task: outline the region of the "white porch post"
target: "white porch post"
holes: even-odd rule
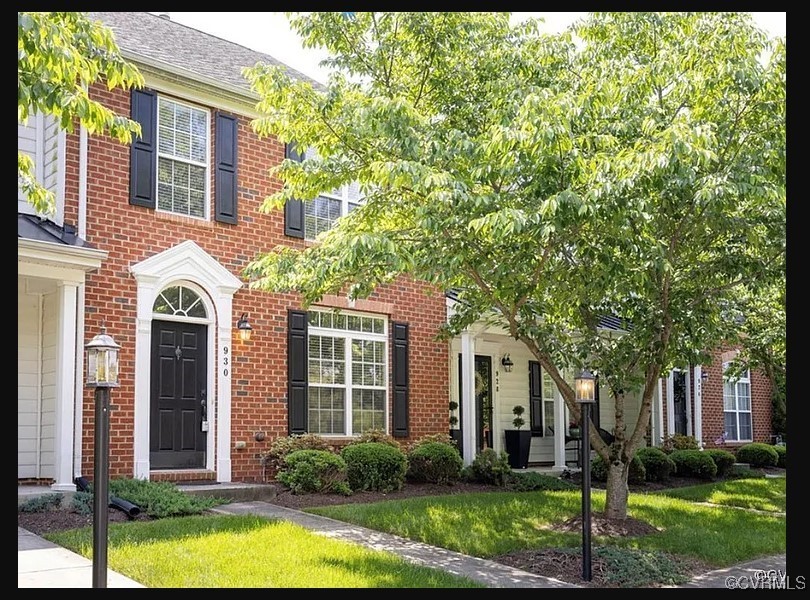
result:
[[[217,378],[218,384],[218,392],[215,396],[209,393],[209,404],[208,415],[217,414],[217,419],[211,425],[211,435],[216,441],[216,460],[217,482],[230,482],[232,477],[231,440],[231,408],[232,402],[231,391],[231,368],[235,355],[242,352],[244,348],[238,347],[236,354],[232,345],[232,290],[230,294],[224,293],[220,296],[217,302],[218,319],[217,330],[219,359],[215,368],[219,369]],[[215,399],[215,406],[209,405]]]
[[[566,429],[564,400],[562,395],[558,389],[555,394],[554,409],[554,421],[555,425],[554,436],[554,460],[553,471],[562,471],[566,469],[565,452],[565,433]]]
[[[686,419],[687,423],[686,432],[687,435],[694,435],[691,404],[692,400],[691,381],[691,376],[690,369],[687,367],[684,372],[685,374],[686,398]]]
[[[699,365],[694,367],[694,380],[695,384],[694,405],[695,409],[694,420],[694,435],[701,449],[703,448],[702,429],[702,366]]]
[[[73,453],[74,411],[75,404],[74,389],[77,300],[78,283],[61,281],[57,285],[58,318],[56,364],[56,391],[54,437],[54,482],[50,488],[56,491],[75,491],[76,487],[73,481]]]
[[[462,442],[462,457],[465,465],[470,465],[475,457],[475,403],[474,392],[475,388],[474,359],[474,338],[472,333],[464,331],[461,335],[461,372],[462,388],[461,392],[463,437]]]
[[[674,407],[674,384],[672,371],[670,371],[666,381],[667,403],[667,433],[670,437],[675,434]]]
[[[663,413],[663,379],[659,378],[655,395],[654,396],[652,404],[652,446],[660,446],[662,441],[664,428]]]

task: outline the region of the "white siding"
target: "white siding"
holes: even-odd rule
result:
[[[42,413],[40,447],[40,478],[53,478],[55,474],[54,439],[55,414],[56,406],[56,358],[58,310],[56,293],[50,293],[43,296],[42,358]]]
[[[18,278],[18,478],[52,478],[54,474],[54,444],[56,337],[58,316],[55,293],[41,294],[28,292],[25,278]]]
[[[37,468],[39,371],[38,367],[39,347],[38,330],[39,308],[39,296],[25,294],[25,282],[18,278],[18,478],[35,478],[38,473]]]
[[[56,119],[51,116],[30,115],[26,125],[18,124],[18,150],[22,151],[30,156],[34,162],[37,179],[49,190],[54,193],[58,212],[53,217],[58,224],[62,222],[61,216],[64,202],[62,186],[63,185],[64,157],[60,155],[60,144],[64,136],[59,127]],[[28,201],[22,190],[18,188],[18,211],[30,214],[35,214],[33,208]]]

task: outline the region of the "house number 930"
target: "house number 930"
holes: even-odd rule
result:
[[[229,359],[228,355],[229,349],[227,346],[223,346],[222,353],[223,351],[223,376],[227,377],[229,374]]]

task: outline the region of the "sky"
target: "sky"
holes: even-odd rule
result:
[[[323,52],[312,49],[304,49],[298,36],[290,29],[286,16],[280,12],[171,12],[162,14],[168,14],[172,20],[270,55],[282,62],[320,82],[326,82],[325,71],[320,68],[318,64],[325,56]],[[521,19],[532,16],[545,18],[545,31],[560,31],[575,21],[585,16],[585,12],[515,12],[512,18]],[[786,36],[786,12],[752,12],[756,24],[773,36]]]

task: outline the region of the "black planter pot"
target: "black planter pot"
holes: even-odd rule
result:
[[[529,455],[532,436],[530,430],[505,430],[505,442],[506,450],[510,467],[522,469],[527,468],[529,460]]]
[[[456,447],[460,454],[462,453],[462,429],[449,429],[449,433],[451,437],[456,443]]]

